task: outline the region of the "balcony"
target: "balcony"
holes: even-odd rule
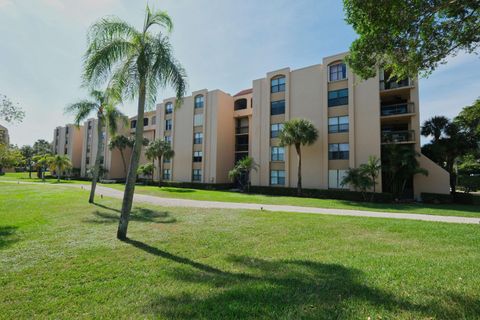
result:
[[[236,144],[235,148],[235,152],[247,152],[249,148],[249,145],[247,144]]]
[[[400,115],[411,114],[415,112],[413,103],[409,103],[405,102],[405,103],[394,104],[390,105],[382,105],[381,108],[381,116],[384,117]]]
[[[402,143],[414,143],[415,141],[415,134],[414,130],[405,130],[401,131],[383,131],[381,134],[381,141],[383,144]]]
[[[380,91],[389,90],[401,88],[414,86],[413,85],[413,81],[410,79],[404,79],[397,81],[396,78],[393,78],[389,80],[380,80]],[[387,75],[386,78],[388,79]]]
[[[238,134],[248,134],[249,132],[249,128],[248,126],[244,126],[242,127],[236,127],[235,131],[237,135]]]

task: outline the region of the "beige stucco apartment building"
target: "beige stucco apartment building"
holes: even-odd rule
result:
[[[9,145],[10,141],[8,129],[5,127],[1,125],[0,126],[0,144],[2,144]]]
[[[370,155],[382,158],[382,147],[391,143],[409,145],[420,153],[419,89],[417,80],[390,81],[381,69],[375,78],[363,80],[353,74],[344,64],[345,53],[324,58],[321,64],[294,70],[285,68],[269,72],[262,78],[253,81],[252,88],[243,90],[232,96],[220,90],[200,90],[185,98],[180,108],[174,108],[175,98],[167,99],[156,106],[156,110],[145,113],[145,130],[144,137],[150,140],[161,139],[169,140],[175,153],[174,158],[164,163],[162,173],[156,163],[155,180],[162,174],[163,179],[180,182],[229,183],[228,173],[233,167],[236,161],[249,154],[258,165],[258,169],[253,171],[251,177],[252,185],[286,187],[295,187],[297,182],[297,157],[294,148],[280,146],[278,136],[284,122],[294,118],[304,118],[310,120],[319,131],[319,138],[313,145],[302,148],[302,162],[303,186],[307,188],[342,189],[341,181],[347,169],[367,162]],[[429,176],[414,176],[408,187],[417,198],[421,192],[449,193],[448,173],[422,155],[419,159],[420,165],[429,171]],[[106,149],[105,164],[111,178],[123,178],[125,175],[119,154]],[[96,135],[88,136],[88,128],[84,134],[84,139],[91,142],[91,149],[84,140],[82,164],[94,148]],[[123,130],[121,134],[134,135],[137,118],[132,117],[128,128]],[[385,191],[381,176],[376,187],[377,192]],[[149,161],[142,154],[140,164]],[[90,155],[90,164],[94,161]]]
[[[63,127],[58,127],[54,130],[53,147],[53,153],[59,155],[67,155],[70,159],[72,163],[72,167],[75,169],[81,169],[82,149],[84,126],[76,126],[72,124],[68,124]]]

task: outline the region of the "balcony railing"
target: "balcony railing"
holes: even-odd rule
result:
[[[400,88],[404,87],[408,87],[413,85],[413,82],[409,79],[403,79],[399,81],[398,81],[395,79],[392,79],[388,80],[380,80],[380,90],[387,90]]]
[[[406,114],[414,113],[414,104],[412,103],[399,103],[401,104],[387,105],[381,106],[381,116],[388,116]]]
[[[236,134],[248,134],[249,132],[249,127],[247,126],[243,126],[245,127],[236,127]]]
[[[383,131],[381,135],[381,139],[382,143],[399,143],[414,142],[415,140],[415,135],[414,130],[406,130],[402,131]]]

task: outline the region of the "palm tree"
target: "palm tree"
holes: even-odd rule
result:
[[[367,189],[371,188],[373,184],[373,181],[369,175],[364,171],[360,168],[349,168],[346,173],[341,182],[341,186],[350,185],[357,191],[361,191],[364,200],[367,200]]]
[[[126,122],[126,118],[116,107],[116,105],[121,102],[118,92],[110,87],[104,91],[92,90],[90,93],[92,100],[84,100],[70,105],[66,107],[66,112],[75,114],[75,123],[78,127],[81,122],[87,119],[92,112],[96,112],[98,121],[97,130],[97,139],[98,143],[96,156],[92,174],[92,181],[89,199],[89,203],[93,203],[95,194],[96,185],[99,179],[100,167],[104,152],[104,145],[105,135],[104,137],[105,126],[107,126],[109,132],[112,136],[116,133],[118,120],[122,119]]]
[[[368,162],[365,164],[360,165],[360,170],[371,179],[373,186],[373,193],[377,192],[376,191],[376,187],[377,179],[380,173],[381,167],[381,162],[379,158],[375,156],[369,156]]]
[[[154,165],[153,163],[146,163],[148,164],[141,165],[137,170],[137,174],[143,175],[146,176],[151,176],[152,181],[153,181]]]
[[[127,137],[123,135],[114,135],[110,140],[109,145],[109,149],[111,150],[118,149],[120,153],[124,170],[125,178],[127,175],[127,166],[124,152],[126,148],[132,148],[134,144],[134,139],[133,141],[132,137]]]
[[[71,162],[68,156],[64,155],[57,155],[53,156],[50,156],[48,160],[51,172],[52,171],[56,171],[57,179],[58,183],[59,181],[60,183],[61,173],[68,169],[72,166]]]
[[[298,159],[298,169],[297,192],[299,196],[302,194],[302,187],[301,164],[301,145],[311,145],[317,140],[318,136],[318,131],[315,127],[309,120],[303,119],[293,119],[286,122],[282,130],[279,135],[280,143],[281,146],[285,146],[294,145],[297,153]]]
[[[443,116],[435,116],[425,121],[423,124],[421,128],[421,135],[426,136],[433,136],[434,141],[438,141],[444,132],[450,121],[449,119]]]
[[[170,143],[165,140],[158,139],[150,142],[147,148],[145,153],[146,157],[150,160],[154,160],[158,159],[159,165],[159,188],[162,184],[163,164],[163,159],[170,159],[174,156],[174,152],[171,147]]]
[[[39,155],[35,155],[32,159],[34,163],[37,168],[37,172],[41,173],[40,174],[39,177],[41,178],[44,183],[45,181],[45,172],[48,167],[50,160],[51,156],[48,154],[37,154]]]
[[[135,142],[127,176],[117,236],[121,240],[126,240],[129,218],[132,206],[137,171],[141,151],[144,127],[143,122],[145,107],[154,105],[158,88],[172,85],[176,92],[176,107],[181,105],[186,89],[186,76],[184,70],[174,57],[168,37],[164,36],[161,32],[154,33],[150,30],[156,26],[171,31],[173,26],[172,21],[168,14],[163,11],[152,12],[147,5],[143,28],[138,30],[120,19],[115,17],[110,17],[99,20],[90,28],[87,51],[85,56],[84,75],[85,82],[92,85],[104,83],[110,78],[115,85],[122,90],[124,95],[132,99],[138,96],[137,124],[135,134]]]
[[[250,188],[250,174],[252,170],[257,170],[258,165],[254,161],[252,157],[247,156],[238,161],[233,169],[229,171],[228,176],[233,181],[237,179],[239,182],[243,190],[249,192]],[[247,178],[246,179],[245,186],[243,183],[243,177]]]

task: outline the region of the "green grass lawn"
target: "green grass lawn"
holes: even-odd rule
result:
[[[135,191],[137,193],[162,197],[199,200],[229,202],[252,203],[282,205],[303,206],[324,208],[345,209],[371,211],[411,213],[454,216],[475,217],[480,217],[480,206],[452,204],[450,205],[443,205],[412,203],[404,204],[359,202],[342,200],[273,196],[226,191],[221,191],[181,188],[149,186],[137,185]],[[28,182],[41,182],[41,179],[28,179],[28,173],[8,173],[3,176],[0,176],[0,180],[16,180]],[[124,184],[105,184],[104,186],[124,191]],[[88,181],[63,180],[59,183],[78,183],[89,184]],[[56,183],[56,179],[47,179],[48,182]]]
[[[422,319],[480,319],[480,226],[400,220],[325,216],[257,211],[162,208],[144,205],[135,207],[129,230],[130,241],[120,242],[115,237],[120,201],[104,198],[95,205],[87,204],[88,191],[44,185],[1,184],[0,191],[0,319],[56,318],[106,318],[231,319]]]

